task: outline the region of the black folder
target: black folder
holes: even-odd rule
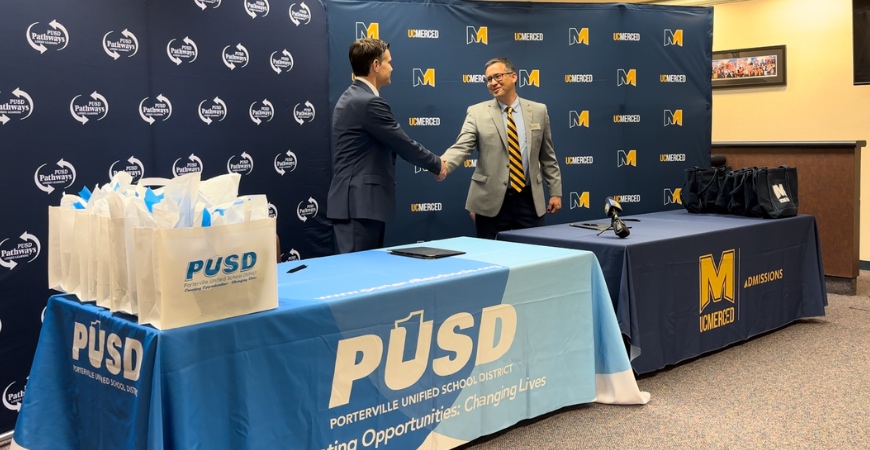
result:
[[[419,246],[417,247],[410,247],[390,250],[390,253],[397,255],[404,256],[426,259],[433,259],[446,257],[465,254],[465,252],[461,251],[429,247]]]

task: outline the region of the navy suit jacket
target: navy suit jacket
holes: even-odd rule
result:
[[[410,163],[436,174],[440,173],[441,167],[440,157],[432,153],[422,145],[409,138],[396,121],[387,103],[380,96],[375,96],[369,87],[361,81],[355,80],[339,99],[333,112],[333,176],[327,199],[327,217],[331,219],[368,219],[386,222],[396,218],[395,164],[397,155]]]

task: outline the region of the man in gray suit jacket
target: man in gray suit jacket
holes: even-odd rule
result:
[[[356,79],[339,99],[333,112],[333,176],[328,195],[327,217],[332,220],[339,254],[383,247],[385,223],[395,217],[396,200],[395,183],[395,165],[397,156],[419,167],[429,170],[441,181],[446,174],[446,166],[442,167],[442,160],[423,146],[409,138],[396,121],[389,106],[379,95],[379,90],[389,84],[392,70],[389,43],[376,39],[358,39],[349,48],[349,59]]]
[[[533,227],[543,225],[545,212],[555,213],[561,209],[562,188],[560,170],[553,146],[549,118],[545,105],[517,97],[515,86],[518,77],[514,65],[506,58],[494,58],[485,64],[487,86],[495,99],[470,106],[464,123],[456,142],[441,156],[448,164],[447,173],[453,172],[477,148],[479,154],[476,169],[472,175],[466,206],[475,222],[477,237],[493,239],[499,231]],[[542,180],[546,181],[550,195],[549,203],[545,201]],[[509,155],[514,150],[517,156],[513,161]]]

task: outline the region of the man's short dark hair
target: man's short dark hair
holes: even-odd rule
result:
[[[508,58],[504,57],[496,57],[486,62],[484,69],[485,70],[492,65],[498,63],[503,63],[507,71],[511,73],[516,73],[516,69],[512,62]]]
[[[371,65],[375,60],[382,60],[386,51],[389,49],[389,43],[378,39],[368,38],[363,38],[355,41],[351,44],[349,51],[349,58],[352,69],[355,76],[368,76]]]

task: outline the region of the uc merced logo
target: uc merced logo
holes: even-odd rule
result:
[[[177,43],[176,44],[177,39],[174,38],[169,41],[166,48],[169,59],[178,66],[184,61],[191,63],[196,60],[198,53],[198,49],[194,41],[187,36]]]
[[[423,69],[417,68],[413,68],[412,75],[413,86],[416,87],[422,85],[430,86],[431,87],[435,87],[436,80],[435,77],[435,69],[431,68]]]
[[[26,34],[26,38],[30,46],[42,54],[50,48],[53,48],[58,51],[64,50],[69,45],[69,34],[66,28],[56,20],[52,20],[48,25],[37,26],[41,22],[35,22],[28,27]]]
[[[106,117],[109,109],[109,104],[105,97],[95,91],[90,94],[90,99],[78,100],[83,96],[80,94],[75,96],[70,103],[70,112],[73,118],[83,125],[89,122],[89,118],[94,118],[98,121]]]
[[[140,160],[134,156],[129,157],[121,167],[117,168],[116,167],[120,160],[113,162],[109,169],[109,179],[112,179],[119,172],[123,171],[128,173],[132,178],[135,185],[144,175],[144,165],[141,160]]]
[[[357,39],[368,38],[379,39],[379,23],[374,22],[369,24],[361,22],[355,22],[355,33]]]
[[[238,173],[244,175],[248,175],[252,172],[254,165],[252,157],[247,152],[242,152],[239,158],[234,155],[229,158],[227,162],[227,170],[229,174]]]
[[[10,270],[14,268],[21,262],[31,262],[37,258],[41,251],[41,245],[39,240],[36,236],[26,231],[19,236],[20,241],[11,241],[7,238],[0,241],[0,266],[4,267]]]
[[[125,28],[115,40],[111,36],[115,31],[110,31],[103,36],[103,48],[106,54],[116,60],[123,54],[128,57],[132,57],[138,52],[139,46],[138,40],[134,34]]]
[[[569,42],[569,46],[582,44],[588,46],[589,44],[589,28],[582,28],[578,30],[577,28],[569,28],[569,36],[568,40]]]
[[[531,86],[540,87],[540,73],[538,69],[530,70],[525,70],[521,69],[519,75],[519,79],[520,87]]]
[[[2,402],[5,408],[11,411],[20,411],[24,396],[26,387],[22,387],[19,389],[12,386],[16,384],[15,380],[4,389],[3,393]]]
[[[280,55],[278,51],[273,52],[270,56],[270,68],[278,74],[292,70],[294,65],[294,60],[292,54],[287,50],[285,49],[280,52]]]
[[[476,28],[472,26],[466,26],[466,45],[477,44],[481,44],[488,45],[488,28],[485,26],[483,26]]]
[[[233,70],[237,67],[245,67],[249,61],[249,51],[239,42],[233,49],[231,45],[227,45],[222,52],[222,60],[225,66],[232,70]]]
[[[139,109],[140,116],[143,120],[152,125],[159,119],[162,121],[166,121],[172,114],[172,105],[168,98],[160,94],[153,101],[149,101],[150,97],[146,97],[140,102]]]
[[[310,196],[306,203],[305,199],[297,204],[297,216],[301,221],[306,222],[310,218],[314,218],[317,214],[319,210],[319,206],[317,201]]]
[[[291,21],[297,26],[302,25],[306,25],[310,22],[311,18],[311,12],[308,6],[303,2],[298,5],[294,2],[289,8],[289,16]]]
[[[227,113],[227,106],[223,100],[216,96],[211,102],[211,104],[204,106],[204,104],[210,100],[205,100],[201,101],[198,107],[198,116],[203,122],[209,125],[215,120],[219,122],[225,120]]]
[[[274,116],[275,109],[271,102],[266,99],[264,99],[259,107],[254,107],[259,102],[253,102],[249,108],[249,117],[257,125],[261,124],[263,121],[270,122]]]
[[[700,323],[699,324],[701,333],[732,323],[736,320],[735,307],[737,303],[735,284],[736,253],[734,248],[722,252],[718,265],[711,254],[704,255],[699,258]],[[708,307],[714,310],[705,314]]]
[[[74,166],[69,162],[61,158],[56,164],[58,168],[48,167],[47,163],[38,167],[34,174],[34,181],[37,187],[48,194],[50,194],[55,190],[55,186],[59,186],[63,190],[73,185],[76,179],[76,172]]]
[[[293,151],[289,150],[287,152],[278,154],[274,159],[274,168],[276,172],[283,176],[287,172],[293,172],[296,168],[298,163],[298,159]]]
[[[182,161],[182,158],[175,159],[172,170],[174,178],[190,173],[203,171],[203,165],[202,160],[193,153],[188,156],[188,161]]]
[[[590,209],[590,194],[587,190],[581,193],[575,192],[570,192],[570,209],[572,210],[576,208],[583,208]]]
[[[302,125],[306,122],[311,122],[314,120],[316,112],[313,105],[310,101],[306,101],[304,104],[298,103],[294,106],[294,119],[298,124]]]
[[[664,200],[663,205],[673,204],[682,204],[681,188],[676,188],[673,190],[666,188],[664,190]]]
[[[28,93],[18,88],[11,92],[15,98],[9,97],[4,101],[4,96],[0,96],[0,124],[5,125],[13,118],[17,118],[21,120],[27,119],[32,113],[34,109],[34,102]]]
[[[260,17],[265,17],[269,14],[270,6],[268,0],[244,0],[244,6],[245,12],[253,19]]]

